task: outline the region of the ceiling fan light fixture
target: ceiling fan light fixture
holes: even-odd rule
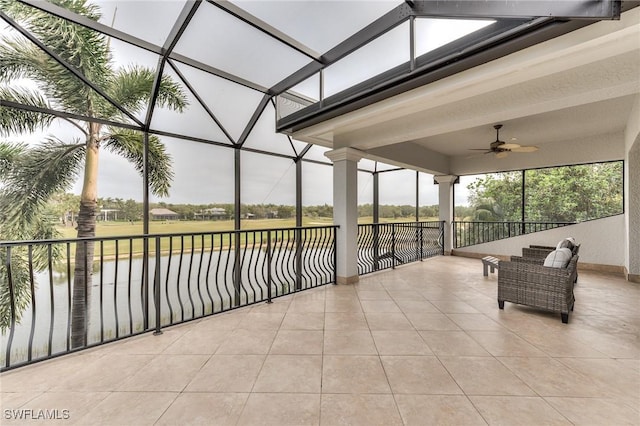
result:
[[[510,149],[514,152],[519,152],[523,153],[534,152],[538,150],[539,148],[536,146],[519,146],[521,147]]]
[[[508,151],[504,151],[500,152],[497,152],[495,155],[495,157],[499,159],[507,157],[509,153]]]
[[[514,143],[506,143],[499,145],[499,148],[502,149],[513,150],[521,148],[521,145]]]

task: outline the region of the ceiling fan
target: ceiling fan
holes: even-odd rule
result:
[[[496,131],[496,140],[490,143],[490,149],[470,149],[473,150],[485,151],[485,154],[491,153],[495,154],[496,158],[503,158],[507,156],[511,152],[519,152],[524,153],[537,151],[539,148],[536,146],[523,146],[516,143],[506,143],[499,139],[499,132],[503,125],[501,124],[497,124],[493,126]]]

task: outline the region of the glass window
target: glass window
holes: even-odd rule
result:
[[[123,81],[127,81],[125,77],[134,75],[137,70],[143,69],[150,72],[152,82],[157,70],[159,56],[155,54],[125,42],[120,41],[116,39],[110,39],[110,44],[113,63],[116,69],[120,70]],[[147,111],[150,92],[145,92],[146,98],[135,107],[127,107],[127,110],[133,113],[140,121],[145,122]],[[115,101],[126,98],[127,93],[123,93],[119,96],[114,96]],[[174,78],[174,81],[178,82],[180,81]]]
[[[205,139],[211,141],[231,144],[231,142],[220,128],[211,117],[193,94],[187,88],[183,86],[183,90],[189,103],[183,112],[176,111],[166,108],[156,107],[154,111],[151,123],[151,129],[156,130],[170,132],[176,134],[195,137]],[[163,75],[171,77],[174,81],[181,82],[179,76],[169,67],[165,67]]]
[[[380,219],[386,221],[415,221],[416,185],[416,172],[411,170],[399,170],[389,172],[379,173],[379,191]]]
[[[439,220],[439,186],[434,183],[434,175],[421,172],[419,174],[419,201],[420,205],[419,210],[419,217],[420,221],[426,221]]]
[[[178,214],[175,220],[165,221],[170,227],[163,226],[163,221],[151,221],[151,227],[159,232],[184,232],[187,225],[192,232],[211,230],[224,230],[233,229],[234,177],[234,150],[207,144],[172,138],[162,137],[167,152],[172,158],[172,168],[174,175],[168,197],[150,196],[151,208],[163,208]],[[206,209],[223,208],[227,212],[227,216],[214,218],[206,216]],[[182,222],[189,221],[203,221],[209,224],[174,224],[178,220]],[[215,219],[215,224],[209,222]]]
[[[286,226],[292,226],[294,222],[290,220],[295,217],[295,206],[296,202],[295,193],[295,163],[288,159],[250,152],[242,151],[241,156],[241,190],[243,222],[241,227],[249,229],[261,226],[259,222],[252,221],[268,219],[280,219],[281,224],[268,224],[267,227]]]
[[[358,161],[358,169],[373,172],[376,170],[376,163],[375,161],[364,158]]]
[[[165,200],[177,203],[232,203],[234,198],[234,180],[233,176],[234,158],[234,150],[213,145],[174,138],[160,137],[172,159],[174,178],[169,198]]]
[[[302,164],[302,185],[303,225],[314,225],[329,224],[333,223],[333,166],[304,162]]]
[[[416,57],[424,54],[443,46],[464,36],[496,22],[492,20],[470,20],[448,19],[419,18],[415,20],[415,41]]]
[[[293,87],[287,91],[297,95],[301,95],[311,101],[319,101],[320,87],[320,75],[321,74],[317,73],[310,77]]]
[[[194,89],[224,128],[236,142],[241,135],[263,97],[262,93],[186,65],[173,62],[180,72]]]
[[[599,163],[529,170],[525,171],[525,213],[527,221],[546,222],[577,222],[595,219],[623,213],[623,161]]]
[[[186,3],[184,0],[174,0],[170,1],[156,0],[135,1],[127,0],[98,0],[94,2],[100,7],[102,15],[99,22],[157,45],[162,46]]]
[[[306,107],[319,101],[320,96],[319,77],[319,73],[317,73],[278,96],[276,97],[277,107],[277,119],[279,120],[305,108]]]
[[[409,63],[409,23],[406,22],[359,49],[325,69],[324,76],[325,85],[324,90],[325,97],[331,96],[403,63]]]
[[[263,2],[252,0],[233,0],[236,4],[253,15],[318,52],[324,53],[398,5],[399,1],[305,1],[293,1]]]
[[[374,179],[372,173],[358,171],[357,175],[358,185],[358,206],[359,214],[358,223],[373,223],[373,212],[372,208],[373,202]]]
[[[245,147],[258,149],[263,151],[283,154],[295,157],[297,153],[292,146],[289,137],[275,131],[275,109],[271,102],[269,102],[251,131],[244,145]]]
[[[522,221],[522,172],[504,172],[498,173],[464,176],[460,176],[460,183],[455,185],[455,214],[456,220],[475,221]]]
[[[268,88],[274,85],[286,77],[310,62],[309,58],[271,37],[214,6],[204,2],[199,8],[177,45],[175,51],[182,54],[237,76]]]
[[[333,164],[323,153],[332,150],[325,147],[318,145],[313,145],[307,152],[304,157],[306,159],[323,162],[329,165]]]

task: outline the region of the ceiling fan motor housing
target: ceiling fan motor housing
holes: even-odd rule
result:
[[[490,147],[491,151],[496,152],[510,151],[508,149],[500,148],[501,145],[505,145],[503,141],[496,140],[490,144]]]

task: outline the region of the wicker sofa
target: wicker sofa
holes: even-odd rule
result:
[[[535,245],[531,245],[528,247],[522,247],[522,257],[527,258],[540,259],[544,260],[550,252],[556,249],[556,247]]]
[[[563,324],[568,322],[569,314],[573,309],[575,300],[573,292],[573,288],[577,275],[578,256],[574,254],[566,268],[556,268],[543,266],[544,259],[540,259],[512,256],[511,261],[500,261],[498,272],[498,304],[500,309],[504,309],[504,301],[525,305],[560,313]]]

